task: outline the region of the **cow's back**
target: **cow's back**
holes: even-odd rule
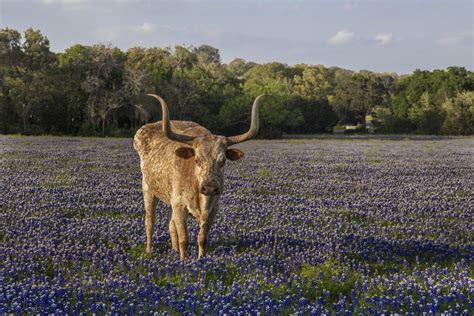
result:
[[[135,149],[139,154],[140,156],[145,155],[151,150],[159,145],[176,145],[177,142],[169,140],[164,134],[162,130],[162,121],[151,123],[143,126],[136,132],[133,145]],[[171,129],[176,133],[192,136],[206,135],[210,133],[208,130],[196,123],[191,121],[179,121],[171,120]]]
[[[185,144],[168,139],[164,134],[162,130],[162,120],[158,122],[147,124],[140,128],[135,135],[133,145],[140,157],[142,174],[143,174],[144,185],[151,189],[159,199],[168,204],[170,203],[174,182],[179,181],[185,174],[189,174],[188,170],[184,170],[189,164],[176,156],[175,151],[180,147],[186,146]],[[208,130],[194,122],[188,121],[171,121],[171,127],[173,132],[190,136],[198,136],[210,134]]]

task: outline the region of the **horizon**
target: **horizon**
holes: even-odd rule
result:
[[[291,66],[302,64],[344,68],[355,71],[366,70],[379,73],[411,74],[417,69],[425,70],[444,69],[450,66],[458,66],[473,71],[474,34],[472,27],[473,2],[469,1],[456,1],[456,5],[440,1],[433,2],[421,1],[410,2],[368,1],[276,1],[231,1],[223,2],[194,0],[170,2],[143,0],[111,0],[105,1],[75,0],[30,0],[18,1],[0,0],[0,28],[13,28],[23,33],[29,27],[40,31],[49,39],[51,51],[59,53],[75,44],[88,45],[108,43],[125,51],[133,47],[149,47],[173,48],[177,45],[198,47],[202,45],[209,45],[219,49],[222,62],[227,64],[237,57],[250,62],[263,63],[277,62]]]

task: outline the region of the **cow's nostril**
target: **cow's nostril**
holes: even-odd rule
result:
[[[201,189],[201,193],[207,195],[216,195],[218,192],[218,188],[213,186],[203,186]]]

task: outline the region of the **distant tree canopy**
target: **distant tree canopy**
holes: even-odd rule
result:
[[[445,70],[424,71],[416,70],[413,74],[400,76],[392,73],[355,72],[340,68],[301,64],[290,66],[280,63],[257,64],[238,58],[227,64],[222,63],[218,49],[206,44],[198,47],[150,48],[135,47],[124,51],[110,45],[100,44],[89,46],[75,44],[61,53],[51,53],[49,40],[39,30],[27,29],[23,35],[15,29],[0,29],[0,133],[94,135],[129,136],[143,124],[161,119],[160,107],[145,93],[161,94],[170,106],[172,119],[192,120],[204,125],[214,132],[224,134],[237,134],[248,128],[251,103],[258,94],[267,93],[273,96],[264,100],[261,107],[261,137],[278,137],[283,133],[330,133],[335,125],[354,124],[364,127],[368,114],[375,119],[376,131],[394,133],[411,133],[468,135],[474,133],[474,74],[462,67],[450,67]]]

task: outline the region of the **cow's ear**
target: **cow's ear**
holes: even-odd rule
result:
[[[176,148],[175,154],[179,157],[183,159],[188,159],[194,156],[195,154],[195,152],[193,148],[187,147],[181,147],[177,149]]]
[[[235,161],[233,160],[238,160],[244,157],[244,153],[240,150],[236,149],[227,149],[225,153],[226,157],[230,160]]]

